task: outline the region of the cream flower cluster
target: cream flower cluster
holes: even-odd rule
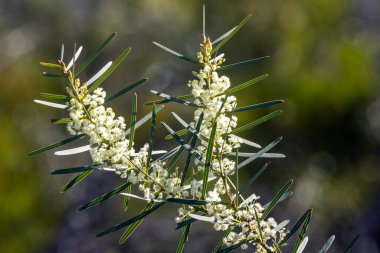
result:
[[[95,89],[92,94],[86,94],[85,90],[78,88],[75,92],[68,86],[67,91],[70,96],[69,111],[72,121],[67,126],[68,131],[74,135],[84,133],[90,138],[90,143],[91,147],[90,152],[92,160],[96,164],[103,164],[112,168],[124,178],[127,177],[128,172],[135,170],[137,166],[142,167],[146,164],[147,148],[146,144],[138,153],[132,148],[128,149],[129,141],[127,137],[125,119],[121,116],[116,118],[112,108],[104,108],[106,93],[102,88]],[[77,86],[81,85],[77,79]]]
[[[277,229],[277,223],[273,218],[261,219],[264,209],[257,201],[259,197],[253,195],[246,200],[241,196],[234,196],[235,186],[229,178],[236,171],[236,162],[228,158],[227,154],[236,151],[241,145],[239,138],[230,134],[237,124],[238,118],[232,114],[237,104],[237,98],[229,94],[228,90],[231,85],[229,78],[225,76],[219,76],[217,70],[224,61],[223,55],[211,59],[212,44],[206,39],[197,58],[204,67],[193,75],[197,78],[188,82],[188,86],[192,88],[195,104],[200,107],[195,110],[192,125],[193,129],[203,113],[203,119],[200,129],[202,140],[195,150],[205,158],[213,124],[217,124],[214,147],[209,176],[209,189],[205,198],[207,204],[196,207],[189,205],[179,208],[176,222],[181,222],[195,215],[201,214],[213,222],[215,230],[232,230],[224,240],[226,246],[241,243],[244,250],[250,244],[256,246],[256,253],[274,252],[273,242],[278,242],[285,236],[285,228]],[[124,117],[116,117],[112,109],[104,107],[106,92],[101,88],[97,88],[91,93],[87,94],[87,83],[81,84],[78,78],[66,89],[71,98],[68,104],[71,121],[66,128],[72,135],[84,133],[90,138],[90,152],[93,162],[113,171],[133,184],[137,185],[147,201],[163,202],[168,198],[179,198],[197,200],[202,200],[202,180],[196,176],[203,173],[204,165],[201,161],[195,160],[196,168],[193,172],[193,177],[189,184],[181,183],[181,168],[176,167],[171,172],[167,169],[165,160],[157,160],[149,164],[147,160],[149,144],[145,144],[139,151],[129,147],[128,132]],[[239,205],[237,199],[243,202]],[[256,217],[260,218],[258,223]]]
[[[225,76],[219,76],[216,71],[224,61],[223,54],[214,59],[210,59],[210,52],[212,48],[209,41],[205,39],[202,52],[198,53],[198,57],[200,61],[205,67],[198,72],[193,74],[198,78],[188,82],[188,86],[192,88],[192,93],[195,99],[195,103],[201,107],[194,112],[194,120],[196,123],[203,112],[204,118],[200,130],[200,134],[206,137],[210,137],[212,125],[216,122],[217,126],[213,153],[215,158],[212,161],[210,175],[218,178],[212,190],[208,192],[206,199],[209,203],[205,205],[206,210],[203,212],[209,217],[214,218],[214,226],[215,230],[221,230],[234,229],[224,240],[224,245],[229,246],[239,243],[242,243],[241,249],[246,249],[249,242],[256,246],[256,252],[260,253],[263,252],[274,251],[273,242],[278,242],[285,237],[285,228],[276,230],[277,224],[273,218],[262,220],[258,224],[256,217],[261,218],[263,213],[264,209],[260,204],[255,201],[259,198],[253,195],[237,207],[220,203],[222,199],[226,199],[226,195],[230,195],[232,203],[236,196],[231,196],[231,188],[235,186],[231,183],[222,183],[228,176],[233,174],[236,168],[235,161],[225,157],[226,154],[234,151],[240,147],[239,139],[234,136],[227,136],[237,126],[237,117],[225,114],[233,111],[237,104],[236,97],[228,95],[228,88],[231,86],[229,78]],[[191,207],[179,209],[179,213],[178,222],[183,220],[195,210]],[[195,198],[199,198],[201,185],[197,185],[197,181],[195,179],[192,184],[191,195]],[[202,156],[206,155],[208,142],[202,140],[197,150]],[[203,170],[204,166],[197,161],[199,171]]]

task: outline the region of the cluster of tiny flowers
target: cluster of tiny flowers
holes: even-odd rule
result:
[[[194,111],[193,128],[203,113],[203,119],[199,132],[203,138],[195,150],[203,157],[206,156],[208,144],[206,140],[210,137],[213,124],[217,125],[209,176],[210,182],[210,189],[205,197],[207,204],[196,207],[189,205],[179,208],[176,222],[182,222],[199,211],[213,219],[215,230],[220,231],[232,230],[224,240],[224,244],[228,246],[240,243],[242,249],[246,249],[250,243],[255,246],[257,253],[274,252],[273,242],[278,242],[285,236],[285,229],[276,229],[277,223],[273,218],[261,219],[264,209],[257,201],[258,197],[254,195],[237,206],[236,198],[243,198],[239,196],[234,196],[231,192],[232,185],[226,179],[236,171],[236,162],[226,157],[227,154],[235,151],[241,146],[240,139],[233,135],[229,135],[237,125],[237,117],[232,114],[237,104],[237,98],[229,94],[228,90],[231,85],[229,78],[225,76],[219,76],[217,70],[224,61],[223,55],[211,59],[212,43],[206,38],[198,56],[199,62],[203,65],[203,69],[194,74],[196,79],[189,81],[188,85],[192,90],[195,104],[200,107]],[[81,85],[78,78],[67,91],[70,96],[70,100],[68,104],[71,121],[66,128],[72,134],[86,134],[90,139],[90,154],[94,163],[110,168],[127,181],[138,186],[147,201],[164,201],[168,198],[180,198],[198,200],[202,200],[202,180],[192,179],[188,185],[181,183],[182,176],[178,167],[170,171],[166,167],[166,161],[158,160],[154,162],[147,161],[149,145],[145,144],[138,152],[131,146],[127,138],[128,133],[124,117],[116,117],[112,109],[104,106],[106,93],[101,87],[88,94],[86,84]],[[194,173],[202,173],[204,169],[204,164],[195,159],[196,168]],[[231,204],[225,204],[226,198],[230,200]],[[211,185],[211,179],[216,181]]]
[[[285,229],[275,230],[277,224],[273,218],[269,218],[265,220],[256,221],[256,217],[261,217],[264,209],[256,200],[259,198],[254,195],[248,201],[244,202],[236,208],[231,205],[221,204],[222,198],[226,196],[230,191],[229,185],[223,183],[221,176],[227,176],[233,174],[236,168],[235,161],[223,156],[236,150],[240,145],[239,139],[234,136],[227,136],[237,126],[237,117],[231,114],[236,107],[237,102],[236,97],[228,95],[228,89],[231,85],[228,77],[218,75],[217,70],[220,64],[224,62],[223,54],[214,59],[210,59],[211,52],[212,48],[208,40],[205,40],[202,50],[198,55],[198,60],[205,66],[198,72],[193,73],[197,79],[188,82],[188,86],[192,88],[192,94],[195,99],[195,103],[200,106],[194,113],[193,127],[203,113],[203,120],[200,129],[200,134],[206,137],[210,136],[212,127],[215,121],[217,125],[213,152],[216,158],[212,160],[210,173],[210,177],[214,176],[219,179],[213,186],[213,190],[209,191],[206,197],[205,213],[209,217],[215,218],[214,229],[218,231],[224,231],[230,228],[234,230],[223,240],[226,246],[241,243],[241,249],[248,249],[248,243],[255,245],[257,253],[262,253],[274,250],[273,246],[268,245],[267,243],[280,241],[285,235]],[[190,196],[198,200],[201,195],[200,190],[202,183],[195,180],[191,182]],[[183,221],[190,214],[194,212],[194,208],[191,206],[179,209],[179,215],[176,219],[177,222]],[[206,155],[208,142],[202,140],[201,145],[197,146],[197,150],[202,156]],[[205,168],[199,161],[195,160],[198,170],[201,171]],[[261,230],[259,234],[259,226]]]
[[[150,168],[146,168],[147,164],[148,151],[149,145],[145,144],[137,153],[134,148],[129,146],[125,121],[124,117],[116,117],[112,109],[104,107],[106,92],[101,88],[95,89],[91,94],[87,94],[87,90],[85,85],[81,85],[78,79],[74,82],[74,91],[72,87],[67,87],[67,91],[70,96],[69,110],[71,121],[67,126],[68,131],[73,135],[84,134],[90,138],[90,154],[94,164],[102,165],[105,168],[110,169],[132,184],[138,184],[138,188],[143,192],[144,197],[147,201],[156,200],[161,200],[170,197],[187,197],[189,194],[189,190],[184,190],[177,169],[171,174],[166,170],[164,161],[158,161],[151,163]]]
[[[67,127],[68,131],[72,134],[85,134],[91,139],[89,140],[91,147],[90,152],[92,159],[95,164],[101,164],[109,166],[124,178],[128,176],[128,172],[136,169],[136,166],[144,166],[147,154],[147,144],[139,152],[135,152],[134,148],[129,148],[129,140],[127,139],[125,119],[122,117],[116,117],[111,107],[104,108],[106,93],[102,88],[97,88],[90,94],[86,94],[85,90],[78,87],[75,92],[70,88],[66,88],[71,98],[69,104],[69,113],[72,120]]]

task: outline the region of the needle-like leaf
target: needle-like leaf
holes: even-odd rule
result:
[[[227,94],[231,94],[241,90],[249,87],[265,79],[269,76],[268,74],[264,74],[264,75],[259,76],[241,84],[228,89],[225,91],[215,96],[221,96]]]
[[[151,126],[149,138],[149,146],[147,158],[147,163],[146,170],[147,168],[147,171],[150,166],[150,159],[152,154],[154,139],[155,135],[156,121],[156,105],[153,105],[151,121]]]
[[[177,247],[176,253],[182,253],[184,248],[184,246],[187,240],[190,229],[191,228],[191,224],[189,224],[183,229],[181,238],[179,243]]]
[[[78,211],[81,211],[92,207],[97,205],[110,198],[118,194],[131,185],[131,183],[127,182],[129,183],[125,183],[117,187],[111,191],[100,196],[94,199],[83,205],[78,208]]]
[[[205,165],[203,173],[202,193],[201,195],[203,200],[204,198],[205,200],[208,182],[208,178],[211,165],[215,137],[216,135],[217,123],[216,120],[213,124],[211,132],[207,149]]]
[[[285,102],[282,100],[273,100],[275,101],[271,101],[257,104],[241,107],[235,109],[231,112],[226,113],[226,114],[230,114],[240,112],[251,110],[262,108],[278,104]]]
[[[87,165],[85,166],[77,167],[61,169],[54,170],[49,173],[55,175],[60,174],[68,174],[82,172],[90,170],[98,169],[101,166],[99,165]]]
[[[329,238],[323,246],[321,250],[320,249],[319,253],[326,253],[332,244],[335,239],[335,235],[330,236]]]
[[[181,180],[181,186],[184,184],[187,172],[190,165],[192,154],[190,153],[188,153],[186,160],[185,166],[182,173]],[[199,132],[201,125],[201,124],[203,120],[203,112],[202,112],[199,117],[196,127],[195,132]],[[192,139],[190,146],[193,150],[195,147],[196,141],[197,139],[195,135],[194,136],[193,134]]]
[[[162,123],[166,129],[167,129],[169,133],[173,135],[174,139],[181,144],[182,148],[183,147],[194,155],[197,159],[203,163],[204,162],[202,157],[198,152],[193,149],[191,149],[190,145],[182,139],[177,135],[175,133],[166,123],[162,122]]]
[[[105,102],[109,102],[123,95],[129,91],[137,87],[143,83],[148,80],[148,78],[144,78],[126,87],[121,90],[110,96],[105,98]]]
[[[131,51],[131,48],[127,48],[112,65],[101,75],[87,91],[86,94],[88,94],[95,90],[109,75],[113,72]]]
[[[247,190],[255,181],[266,169],[268,167],[269,163],[265,163],[264,165],[252,178],[241,188],[240,193],[241,194]]]
[[[70,118],[63,118],[59,119],[51,119],[51,123],[56,124],[66,124],[72,122],[72,119]]]
[[[132,109],[130,123],[129,143],[129,144],[128,148],[131,149],[133,145],[134,138],[135,132],[135,127],[137,115],[137,95],[138,94],[134,93],[132,101]]]
[[[224,39],[220,41],[217,45],[212,51],[212,53],[216,52],[229,40],[244,26],[249,19],[250,19],[251,15],[248,15],[244,20],[240,22],[237,27],[233,29]]]
[[[164,98],[184,105],[189,106],[200,108],[201,106],[196,105],[196,104],[179,98],[173,97],[164,93],[159,92],[157,91],[151,90],[152,93],[156,95]]]
[[[101,237],[105,235],[123,228],[132,224],[142,219],[159,208],[163,205],[165,204],[165,202],[159,203],[157,204],[153,202],[150,202],[144,209],[140,214],[124,222],[114,226],[101,232],[96,235],[97,237]],[[120,243],[123,243],[130,234],[123,234],[123,235],[120,239]]]
[[[89,175],[93,170],[86,170],[88,171],[84,171],[79,175],[63,186],[60,191],[62,193],[66,191],[71,188],[77,184]]]
[[[240,169],[244,167],[255,160],[260,157],[265,153],[266,153],[278,144],[282,139],[282,137],[280,137],[278,138],[262,149],[247,159],[242,162],[238,165],[238,169]]]
[[[114,37],[117,34],[114,32],[99,46],[93,54],[80,65],[76,73],[76,75],[78,75],[85,69],[100,55],[103,50],[109,43]]]
[[[353,247],[356,243],[360,235],[357,235],[349,244],[342,252],[343,253],[347,253],[351,252],[351,251]]]
[[[270,56],[265,56],[261,57],[244,61],[231,64],[223,66],[222,66],[217,70],[227,70],[225,69],[240,67],[248,65],[255,64],[262,61],[263,60],[270,58]]]
[[[309,209],[308,211],[303,214],[303,215],[297,222],[290,230],[286,235],[283,240],[279,243],[280,246],[284,245],[297,231],[304,222],[311,217],[312,213],[312,209]]]
[[[272,210],[277,204],[282,196],[288,191],[291,186],[293,182],[293,180],[289,180],[281,189],[275,196],[272,201],[271,201],[269,205],[264,211],[261,217],[262,220],[264,220],[269,214]]]
[[[167,52],[177,57],[178,58],[191,63],[198,64],[199,64],[198,62],[177,52],[162,45],[156,42],[153,42],[153,44],[157,46]]]
[[[231,134],[237,134],[246,131],[263,123],[275,117],[279,116],[282,112],[282,110],[278,110],[278,111],[273,112],[262,117],[247,124],[237,128],[231,131]]]
[[[26,155],[31,156],[36,155],[47,151],[58,147],[76,140],[85,137],[85,134],[79,134],[63,140],[52,144],[47,146],[33,151]]]
[[[164,100],[160,100],[152,101],[144,103],[144,105],[162,104],[166,103],[173,102],[173,100],[167,99],[162,99]],[[189,94],[187,95],[178,96],[177,98],[183,100],[195,97],[191,94]]]
[[[48,93],[40,93],[41,97],[45,99],[58,100],[67,100],[69,97],[65,95],[52,94]]]
[[[224,238],[226,238],[232,230],[232,229],[230,226],[226,231],[221,239],[219,240],[218,244],[217,244],[212,252],[212,253],[216,253],[220,251],[224,243]]]

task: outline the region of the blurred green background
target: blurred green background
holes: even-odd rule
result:
[[[353,252],[380,252],[380,192],[379,188],[380,134],[379,58],[380,42],[380,2],[376,0],[327,0],[311,1],[237,0],[206,1],[207,14],[206,33],[214,39],[237,24],[248,14],[252,14],[252,19],[223,49],[229,63],[267,55],[272,57],[259,64],[225,72],[235,85],[264,73],[270,73],[270,78],[238,95],[241,106],[276,99],[285,99],[286,103],[271,109],[242,114],[239,120],[241,124],[281,107],[285,112],[278,118],[255,129],[245,136],[264,145],[279,136],[285,137],[275,151],[288,155],[283,161],[274,160],[270,168],[251,189],[261,195],[264,203],[270,200],[289,178],[295,178],[294,196],[275,209],[274,215],[278,220],[290,218],[293,223],[310,207],[314,207],[314,216],[308,233],[311,238],[306,252],[317,252],[331,234],[336,234],[336,242],[330,251],[339,252],[356,234],[361,233],[361,239]],[[195,66],[178,60],[154,46],[151,41],[156,41],[194,58],[199,46],[202,27],[202,1],[146,0],[135,1],[117,0],[48,1],[0,0],[0,105],[1,130],[0,135],[0,253],[47,252],[110,252],[174,252],[180,233],[174,230],[175,207],[163,209],[149,217],[125,245],[118,246],[118,233],[99,239],[95,237],[96,232],[130,217],[138,211],[140,203],[136,203],[127,214],[121,212],[122,198],[115,198],[100,206],[81,213],[74,211],[78,206],[122,182],[111,174],[98,173],[65,194],[59,194],[59,188],[70,178],[50,175],[49,170],[84,164],[89,160],[87,153],[70,158],[54,157],[53,152],[27,159],[26,154],[37,147],[49,144],[68,136],[63,126],[51,126],[49,119],[61,116],[56,110],[42,107],[32,102],[42,92],[61,92],[64,86],[59,80],[44,78],[38,61],[53,61],[58,58],[61,42],[66,44],[66,62],[74,42],[84,46],[81,61],[115,30],[118,35],[97,61],[80,77],[85,80],[107,61],[114,59],[128,46],[134,48],[127,59],[104,85],[108,92],[116,91],[127,84],[148,76],[150,80],[138,89],[140,117],[149,111],[142,103],[155,98],[148,90],[153,89],[176,95],[188,93],[187,83]],[[209,252],[221,235],[214,233],[209,226],[195,225],[185,252]],[[129,115],[130,95],[112,104],[119,115]],[[172,105],[159,114],[159,119],[178,127],[168,113],[179,108]],[[263,160],[256,163],[242,176],[248,178],[263,164]],[[137,140],[142,143],[147,141],[147,128],[140,128]],[[191,119],[191,111],[181,109],[180,113],[187,119]],[[159,126],[157,140],[162,140],[165,134],[164,129]],[[156,141],[164,148],[175,143]]]

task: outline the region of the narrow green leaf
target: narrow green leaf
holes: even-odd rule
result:
[[[286,235],[283,240],[279,243],[280,246],[284,245],[295,233],[305,221],[312,213],[312,209],[307,210],[297,222],[290,230]]]
[[[189,219],[188,219],[184,221],[177,224],[176,230],[177,230],[190,224],[192,224],[192,223],[197,221],[197,219],[191,218]]]
[[[260,157],[267,152],[277,145],[282,139],[282,137],[280,137],[278,138],[270,143],[270,144],[266,146],[256,153],[238,165],[238,169],[240,169],[244,167],[255,160]]]
[[[181,145],[180,149],[176,152],[175,156],[171,159],[167,166],[167,170],[171,170],[174,166],[175,164],[181,156],[185,149],[184,145]],[[184,141],[187,145],[188,144],[192,137],[190,136],[188,136],[186,140]]]
[[[260,241],[263,241],[263,237],[262,230],[259,217],[258,218],[257,212],[255,207],[254,207],[255,219],[257,223],[258,232]]]
[[[76,75],[78,75],[85,69],[100,55],[103,50],[109,43],[112,40],[116,34],[114,31],[100,46],[99,46],[93,54],[80,65],[77,71]]]
[[[225,91],[215,96],[216,97],[227,94],[231,94],[233,93],[249,87],[265,79],[270,75],[266,74],[265,74],[258,77],[252,79],[246,82],[228,89],[228,90]]]
[[[213,46],[214,45],[221,41],[225,38],[230,34],[231,34],[231,32],[235,29],[236,29],[237,26],[234,27],[219,37],[212,42]]]
[[[177,52],[162,45],[156,42],[153,42],[153,44],[157,46],[167,52],[177,57],[178,58],[191,63],[198,64],[199,64],[198,62]]]
[[[188,129],[182,129],[180,130],[175,132],[178,136],[182,136],[188,133]],[[173,139],[173,136],[170,134],[169,134],[165,136],[165,140],[168,140]]]
[[[42,75],[46,77],[53,77],[54,78],[63,77],[63,75],[62,74],[58,74],[46,72],[42,72]]]
[[[329,238],[323,246],[319,252],[320,253],[326,253],[332,244],[335,239],[335,235],[330,236]]]
[[[154,140],[155,135],[156,121],[156,105],[153,105],[151,121],[151,126],[149,138],[149,146],[147,158],[147,171],[150,166],[150,161],[152,153]]]
[[[93,91],[113,72],[119,65],[129,53],[131,50],[131,48],[129,48],[125,50],[119,57],[107,70],[107,71],[102,74],[92,85],[88,90],[86,93],[87,94],[91,93]]]
[[[229,133],[231,134],[237,134],[246,131],[263,123],[275,117],[279,116],[282,112],[282,110],[278,110],[274,112],[273,112],[262,117],[247,124],[240,127],[236,128]]]
[[[101,237],[105,235],[118,230],[125,227],[130,225],[137,221],[138,221],[142,219],[159,208],[160,207],[166,203],[164,202],[161,203],[149,205],[150,203],[146,206],[146,210],[145,210],[138,215],[124,222],[114,226],[101,232],[96,235],[97,237]],[[124,234],[120,240],[121,241],[122,241]]]
[[[224,243],[224,238],[226,238],[232,230],[232,229],[230,226],[226,231],[221,239],[219,240],[218,244],[217,244],[212,252],[212,253],[216,253],[220,251]]]
[[[59,100],[67,100],[69,97],[65,95],[52,94],[48,93],[40,93],[41,97],[46,99]]]
[[[145,123],[148,122],[151,118],[152,114],[150,113],[147,114],[139,120],[136,122],[135,127],[134,129],[136,130],[137,129]],[[156,113],[157,113],[163,109],[164,107],[163,105],[156,107]],[[128,136],[130,134],[131,130],[130,128],[126,130],[126,135]]]
[[[135,127],[137,116],[137,95],[138,94],[134,93],[132,101],[132,107],[131,118],[130,127],[129,140],[129,144],[128,148],[131,149],[133,146],[134,137],[135,131]]]
[[[173,102],[173,100],[167,99],[162,99],[164,100],[160,100],[152,101],[144,103],[144,105],[162,104],[166,103]],[[178,96],[177,98],[183,100],[195,97],[191,94],[187,94],[187,95]]]
[[[85,137],[85,134],[79,134],[63,140],[52,144],[47,146],[33,151],[27,154],[29,156],[31,156],[39,154],[47,151],[58,147],[76,140]]]
[[[207,201],[203,200],[184,199],[180,198],[167,198],[166,200],[167,202],[180,203],[178,204],[193,205],[195,206],[200,205],[204,205],[208,203]]]
[[[71,188],[77,184],[89,175],[93,170],[86,170],[88,171],[83,171],[82,173],[66,184],[61,188],[60,192],[62,193],[66,191]]]
[[[296,253],[301,244],[304,239],[306,231],[310,222],[312,214],[312,209],[307,216],[304,222],[299,235],[296,242],[294,247],[292,253]]]
[[[166,123],[162,122],[162,123],[167,130],[171,133],[176,141],[180,143],[183,148],[184,148],[194,155],[199,161],[204,162],[202,157],[198,152],[193,149],[191,149],[190,145],[182,139],[177,135],[175,133]],[[189,138],[188,140],[190,140]]]
[[[123,210],[126,212],[128,208],[130,196],[129,195],[125,195],[124,198],[123,206]],[[130,185],[126,188],[125,192],[126,194],[130,194],[132,189],[132,186]]]
[[[52,63],[40,62],[40,66],[41,65],[45,67],[53,68],[57,68],[62,69],[62,67],[60,65]]]
[[[277,204],[285,200],[293,195],[293,192],[291,191],[287,191],[289,192],[284,193],[278,201]],[[272,203],[270,202],[266,203],[265,205],[261,206],[265,209]]]
[[[251,17],[251,15],[248,15],[244,20],[240,22],[236,28],[235,28],[220,42],[218,44],[212,51],[212,53],[216,52],[229,40],[242,28]]]
[[[239,162],[238,149],[236,149],[235,158],[235,177],[236,175],[235,184],[236,185],[235,192],[235,202],[236,206],[239,206],[239,202],[238,204],[240,193],[241,195],[240,190],[239,174],[239,170],[238,166]]]
[[[217,122],[215,121],[213,124],[209,140],[206,156],[205,167],[203,173],[202,193],[202,198],[203,200],[206,196],[206,192],[208,183],[208,178],[211,165],[213,151],[215,135],[216,135]]]
[[[99,168],[100,165],[87,165],[85,166],[77,167],[61,169],[54,170],[49,173],[55,175],[62,174],[68,174],[81,172],[85,171],[92,170]]]
[[[126,87],[121,90],[110,96],[105,98],[105,102],[109,102],[121,96],[131,90],[137,87],[143,83],[148,80],[148,78],[144,78]]]
[[[152,90],[151,91],[152,93],[156,95],[172,101],[174,102],[188,106],[194,107],[201,108],[201,106],[199,106],[194,103],[178,98],[168,95],[164,93]]]
[[[343,253],[347,253],[351,252],[351,251],[353,247],[356,243],[360,235],[357,235],[349,244],[342,252]]]
[[[190,153],[188,153],[185,164],[185,166],[182,172],[181,181],[181,186],[184,184],[187,172],[190,165],[191,160],[192,156],[192,154]],[[195,131],[198,132],[199,132],[203,119],[204,113],[203,115],[203,111],[200,115],[198,120],[197,123]],[[197,136],[194,134],[192,137],[191,143],[190,146],[192,150],[193,148],[194,150],[197,139]]]
[[[186,127],[186,128],[191,134],[200,139],[204,141],[208,142],[208,138],[207,138],[200,133],[199,134],[199,129],[198,131],[192,127],[192,126],[187,123],[175,113],[173,111],[172,114],[182,126]],[[219,113],[217,114],[216,114],[215,118],[217,118],[219,117]],[[222,109],[223,105],[223,103],[221,107]]]
[[[242,107],[236,108],[231,112],[227,112],[226,114],[230,114],[240,112],[251,110],[262,108],[278,104],[285,102],[282,100],[275,100],[273,101],[272,101],[256,104]]]
[[[51,123],[56,124],[66,124],[72,122],[72,119],[70,118],[63,118],[59,119],[51,119]]]
[[[162,161],[167,159],[174,155],[176,153],[181,149],[181,146],[177,146],[177,147],[171,150],[165,154],[155,160],[153,163],[157,161]]]
[[[225,69],[240,67],[257,63],[262,61],[263,60],[270,58],[270,56],[263,56],[265,57],[261,57],[244,61],[231,64],[223,66],[222,66],[217,70],[227,70]]]
[[[226,253],[230,252],[235,249],[239,248],[242,244],[246,243],[246,240],[243,241],[228,247],[220,250],[216,252],[219,253]]]
[[[119,244],[123,244],[129,237],[137,228],[141,223],[142,223],[143,219],[139,219],[131,224],[122,235],[119,240]],[[145,212],[150,209],[151,209],[154,203],[155,202],[149,202],[146,207],[142,210],[140,214]]]
[[[81,211],[92,207],[97,205],[110,198],[118,194],[131,185],[131,183],[127,182],[129,183],[125,183],[117,187],[111,191],[100,196],[94,199],[83,205],[78,208],[78,211]]]
[[[242,188],[240,192],[240,194],[241,194],[247,190],[256,180],[266,169],[270,163],[265,163],[263,167],[246,183]]]
[[[262,220],[264,220],[269,214],[276,205],[282,196],[288,191],[291,186],[293,182],[293,180],[289,180],[281,189],[276,195],[273,199],[268,207],[268,208],[265,209],[261,217]]]
[[[181,238],[179,243],[177,247],[176,253],[182,253],[184,248],[184,246],[188,238],[188,236],[191,226],[191,224],[189,224],[183,229]]]

